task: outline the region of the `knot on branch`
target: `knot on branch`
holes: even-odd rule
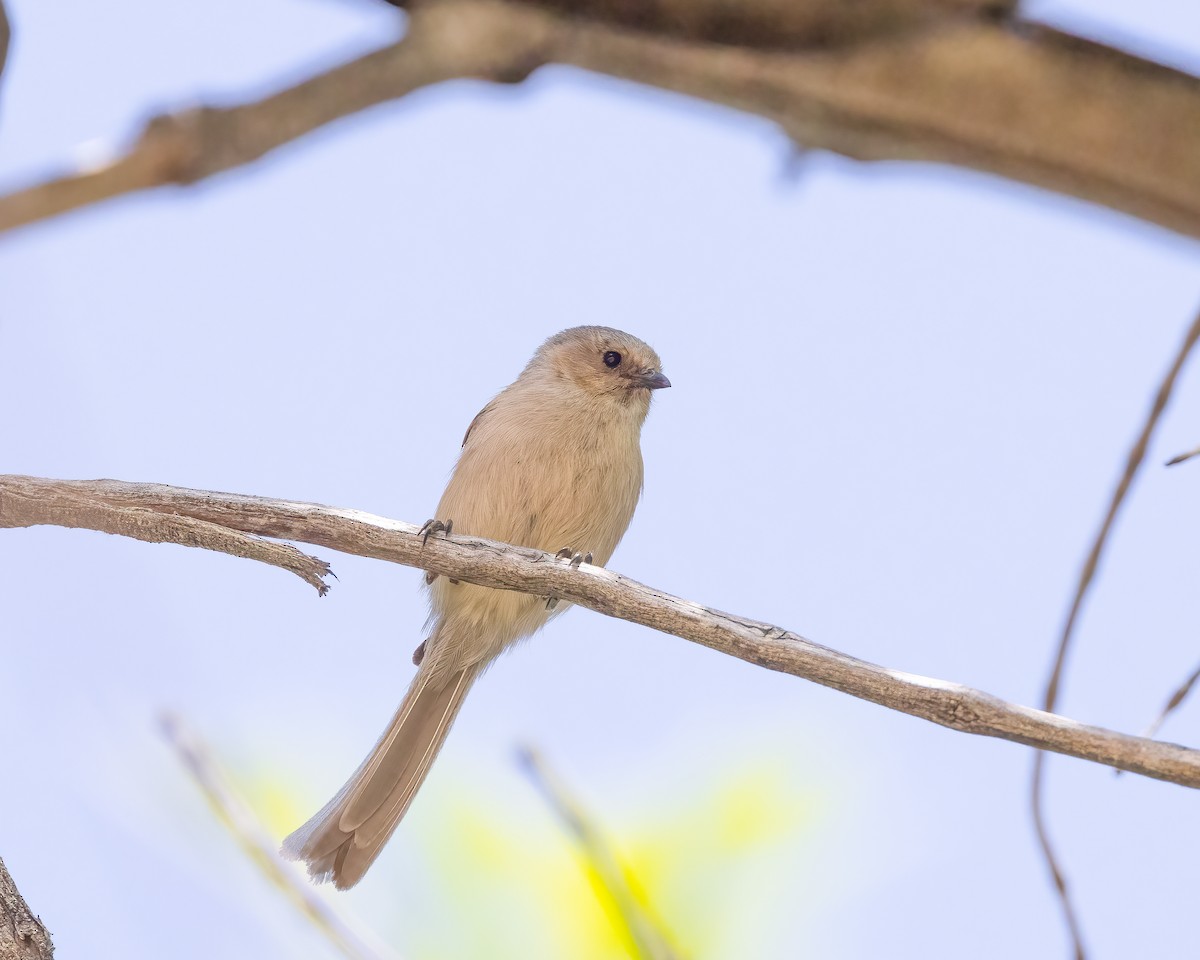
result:
[[[987,725],[983,720],[980,710],[966,699],[955,694],[942,691],[930,703],[931,711],[935,713],[934,721],[953,729],[968,732],[973,732],[985,729]]]
[[[209,107],[199,107],[177,113],[156,115],[148,122],[137,144],[137,152],[144,152],[156,182],[189,185],[214,173],[245,161],[231,135],[230,125],[223,122],[222,111]]]
[[[4,862],[0,858],[0,958],[18,960],[53,960],[53,945],[49,932],[37,916],[32,913],[7,871]]]
[[[563,22],[532,6],[500,0],[435,0],[431,2],[411,4],[409,38],[417,41],[428,50],[428,55],[447,63],[476,66],[466,71],[482,79],[500,83],[519,83],[553,58],[557,41],[561,38]]]

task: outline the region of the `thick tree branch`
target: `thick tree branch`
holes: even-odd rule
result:
[[[63,498],[72,503],[82,497],[116,510],[134,508],[171,516],[177,514],[259,536],[293,539],[361,556],[403,564],[485,586],[551,596],[689,640],[754,664],[811,681],[962,732],[1000,738],[1192,787],[1200,787],[1200,751],[1085,725],[1050,713],[1010,703],[962,685],[891,670],[821,646],[781,628],[717,611],[654,589],[610,571],[587,564],[575,569],[544,552],[471,537],[433,538],[424,544],[416,526],[352,510],[263,498],[107,480],[67,481],[0,475],[0,526],[24,526],[22,503]]]
[[[407,39],[259,101],[226,108],[211,107],[155,119],[127,153],[102,169],[73,173],[0,197],[0,232],[116,196],[166,184],[185,184],[253,160],[340,117],[448,79],[468,76],[513,82],[545,62],[566,64],[687,94],[771,119],[805,147],[827,149],[865,160],[921,160],[970,167],[1096,202],[1194,237],[1200,231],[1200,79],[1032,24],[1007,25],[990,18],[956,16],[925,26],[827,47],[782,50],[698,40],[673,20],[649,24],[661,30],[680,29],[684,35],[633,29],[503,0],[428,0],[413,6]],[[805,9],[863,7],[838,0],[814,0]],[[538,0],[548,7],[572,7],[574,0]],[[731,22],[720,36],[740,36]]]
[[[29,909],[8,872],[2,859],[0,859],[0,960],[53,960],[53,946],[49,933],[39,919]]]
[[[542,31],[529,17],[511,16],[502,6],[486,1],[466,4],[465,16],[444,14],[439,8],[413,17],[407,38],[260,100],[229,107],[208,106],[152,118],[127,152],[100,168],[72,172],[0,198],[0,232],[125,194],[171,184],[186,185],[250,162],[331,122],[445,80],[468,77],[519,79],[527,74]]]
[[[966,166],[1099,203],[1183,233],[1200,237],[1200,80],[1108,48],[1030,24],[1016,30],[987,22],[951,24],[828,52],[788,54],[677,44],[599,30],[580,33],[562,61],[718,102],[777,121],[801,146],[828,149],[861,160],[921,160]]]
[[[577,19],[598,21],[657,35],[766,50],[803,49],[843,45],[957,19],[998,19],[1012,15],[1017,0],[836,0],[663,0],[516,0],[521,3],[550,10]],[[384,0],[394,6],[411,10],[429,0]]]

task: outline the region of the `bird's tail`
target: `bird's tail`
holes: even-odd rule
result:
[[[348,889],[360,880],[390,838],[423,781],[480,669],[474,664],[444,680],[424,669],[419,671],[390,724],[366,760],[332,800],[309,821],[286,838],[281,852],[288,859],[306,861],[310,875],[317,881],[332,880],[338,889]]]

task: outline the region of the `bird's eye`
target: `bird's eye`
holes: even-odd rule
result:
[[[603,357],[603,361],[607,367],[612,368],[619,366],[623,359],[621,353],[614,351],[607,351]]]

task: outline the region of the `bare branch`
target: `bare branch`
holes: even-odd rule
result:
[[[1045,691],[1042,708],[1052,713],[1057,704],[1062,674],[1078,618],[1105,549],[1113,525],[1144,459],[1150,441],[1170,398],[1179,375],[1200,335],[1200,313],[1198,313],[1178,349],[1172,364],[1160,385],[1141,431],[1127,457],[1125,467],[1082,569],[1070,609],[1060,639],[1055,660]],[[1061,902],[1077,960],[1084,960],[1085,954],[1078,919],[1070,898],[1066,879],[1049,838],[1044,817],[1044,753],[1035,754],[1031,786],[1031,807],[1036,833]]]
[[[967,166],[1100,203],[1187,234],[1200,235],[1200,172],[1193,160],[1200,147],[1200,80],[1112,49],[1028,24],[1017,31],[985,23],[958,23],[828,52],[786,54],[681,44],[599,30],[578,32],[575,45],[555,59],[706,99],[773,119],[803,147],[827,149],[863,160],[921,160]],[[1194,124],[1185,134],[1175,121]]]
[[[54,951],[50,935],[41,921],[29,909],[8,872],[2,859],[0,859],[0,960],[52,960]]]
[[[620,920],[635,952],[635,960],[680,960],[680,956],[657,920],[640,901],[626,870],[600,830],[538,753],[530,748],[524,748],[519,755],[523,767],[551,807],[579,845],[583,856],[609,902],[609,912]]]
[[[160,720],[163,734],[204,795],[213,811],[242,849],[272,884],[280,890],[348,960],[397,960],[394,953],[375,937],[354,929],[314,886],[308,883],[295,868],[278,854],[276,841],[265,831],[255,815],[229,782],[200,738],[175,715],[163,715]]]
[[[49,491],[32,487],[24,492],[7,490],[0,494],[0,529],[47,525],[94,530],[154,543],[170,543],[202,548],[259,561],[290,571],[311,585],[323,596],[329,589],[323,578],[332,574],[328,564],[289,545],[270,542],[228,527],[183,515],[168,515],[138,506],[116,505],[90,498],[82,491],[61,490]]]
[[[520,78],[531,70],[541,31],[527,29],[529,21],[485,0],[468,4],[471,16],[445,16],[439,8],[411,16],[407,38],[263,99],[231,107],[208,106],[152,118],[128,152],[98,169],[72,172],[0,198],[0,232],[132,192],[173,184],[187,185],[229,169],[255,161],[270,152],[340,118],[448,79],[468,77]]]
[[[1195,237],[1200,231],[1200,79],[1042,27],[955,16],[932,25],[832,47],[780,50],[705,41],[676,21],[649,24],[666,32],[656,34],[504,0],[430,0],[413,6],[407,39],[258,101],[231,107],[209,107],[153,120],[127,154],[97,171],[77,172],[0,197],[0,232],[120,195],[165,184],[186,184],[253,160],[340,117],[448,79],[466,76],[515,82],[545,62],[567,64],[712,101],[775,121],[800,144],[866,160],[919,160],[970,167],[1096,202]],[[805,9],[831,13],[865,7],[836,0],[813,0]],[[963,9],[991,7],[985,0],[946,1]],[[737,23],[724,23],[722,37],[738,37]],[[538,0],[545,7],[578,6],[561,0]],[[794,6],[784,2],[773,7],[781,17]]]
[[[687,40],[769,50],[797,50],[844,45],[956,19],[1000,18],[1012,14],[1017,0],[859,0],[849,3],[839,0],[692,0],[655,0],[633,3],[628,0],[518,0],[577,19],[599,21],[647,33]],[[384,0],[401,8],[418,6],[413,0]]]
[[[485,586],[559,598],[599,612],[686,639],[757,665],[799,677],[962,732],[999,738],[1192,787],[1200,787],[1200,751],[1085,725],[1054,714],[1011,703],[966,686],[885,668],[819,645],[782,628],[717,611],[646,586],[605,569],[585,564],[576,569],[544,552],[473,537],[433,538],[424,543],[416,526],[357,511],[314,504],[110,480],[70,481],[0,475],[0,516],[9,497],[85,497],[114,506],[134,507],[167,515],[179,514],[255,535],[298,540],[360,556],[398,563]]]

